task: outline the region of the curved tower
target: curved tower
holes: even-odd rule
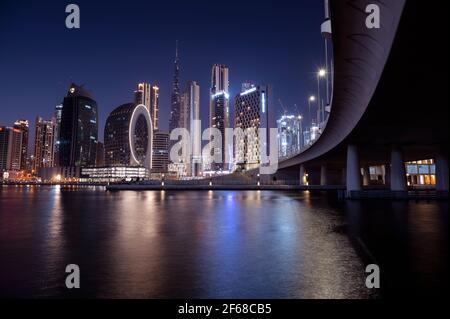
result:
[[[105,141],[104,145],[105,149],[105,164],[108,166],[142,166],[150,169],[152,160],[153,125],[150,114],[146,106],[142,104],[127,103],[120,106],[111,112],[106,122],[104,134]]]

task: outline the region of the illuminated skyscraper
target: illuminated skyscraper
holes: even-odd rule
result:
[[[54,167],[54,150],[55,128],[56,126],[54,121],[44,121],[41,117],[37,117],[36,122],[35,133],[34,158],[33,169],[36,173],[39,168]]]
[[[225,129],[229,127],[229,69],[223,65],[215,64],[212,68],[212,72],[210,96],[210,128],[216,128],[222,133],[222,145],[221,149],[215,149],[214,154],[221,153],[222,163],[212,163],[211,169],[217,171],[224,170],[228,170],[232,154],[226,154],[226,149],[233,150],[229,145],[228,149],[225,144]]]
[[[152,164],[152,168],[151,173],[168,173],[169,157],[168,151],[169,143],[169,133],[160,131],[155,131],[153,138],[153,149]]]
[[[171,100],[171,110],[169,122],[169,134],[175,129],[180,127],[180,105],[181,101],[180,86],[180,69],[179,60],[178,45],[178,41],[176,44],[176,51],[174,65],[174,70],[172,87]],[[169,141],[169,151],[172,146],[177,142],[175,141]]]
[[[95,166],[97,154],[98,128],[98,119],[97,104],[90,94],[82,87],[72,84],[70,87],[66,97],[64,98],[61,119],[59,153],[59,165],[62,167],[86,167]]]
[[[135,92],[134,91],[135,98],[135,102],[137,105],[142,104],[146,106],[149,111],[150,111],[150,100],[151,88],[150,84],[146,83],[139,83]]]
[[[158,130],[159,128],[159,122],[158,118],[159,114],[159,87],[156,85],[151,85],[150,102],[150,108],[149,110],[151,118],[153,122],[153,130]]]
[[[153,134],[152,123],[148,110],[145,106],[132,103],[128,103],[120,106],[112,111],[107,119],[104,132],[104,139],[105,165],[110,166],[139,166],[151,168],[152,138]]]
[[[0,172],[9,171],[17,171],[21,170],[22,148],[22,131],[19,129],[8,127],[0,127]]]
[[[26,120],[17,120],[14,124],[14,129],[19,129],[22,133],[21,154],[21,160],[20,169],[22,170],[26,170],[27,168],[28,145],[29,139],[29,122]]]
[[[180,127],[185,128],[189,132],[191,140],[189,147],[191,153],[188,158],[183,161],[190,164],[186,168],[187,175],[192,176],[197,176],[200,174],[201,160],[201,138],[200,115],[200,86],[194,81],[190,81],[187,85],[186,89],[181,96],[180,123]]]
[[[55,106],[55,111],[54,116],[55,120],[55,124],[54,145],[54,151],[55,155],[54,156],[54,160],[55,166],[59,166],[59,146],[61,123],[63,105],[62,104]]]
[[[278,135],[278,145],[279,157],[288,157],[293,155],[298,154],[303,147],[304,143],[303,143],[302,120],[301,116],[289,115],[284,115],[277,121]]]
[[[269,136],[272,119],[272,108],[271,106],[272,94],[270,86],[255,86],[237,95],[234,100],[235,119],[234,124],[235,129],[240,128],[246,135],[237,136],[234,145],[234,153],[236,166],[246,169],[251,169],[259,167],[262,162],[261,154],[264,152],[269,155],[270,140]],[[266,145],[261,145],[259,128],[266,128]]]
[[[158,123],[159,101],[159,88],[157,85],[153,85],[146,83],[139,83],[135,92],[134,91],[135,97],[135,104],[141,104],[145,105],[148,109],[153,122],[153,126],[154,130],[158,130]]]

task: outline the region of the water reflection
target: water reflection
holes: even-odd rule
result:
[[[368,298],[381,296],[364,288],[364,266],[374,260],[381,265],[383,273],[384,297],[405,291],[403,285],[408,277],[416,278],[406,292],[412,294],[440,289],[439,280],[448,265],[446,237],[448,214],[440,203],[390,202],[339,202],[332,196],[316,192],[290,193],[263,191],[194,191],[106,192],[102,189],[87,188],[11,187],[0,190],[0,292],[1,296],[179,298]],[[82,272],[82,290],[68,291],[64,286],[64,267],[70,263],[78,263]]]

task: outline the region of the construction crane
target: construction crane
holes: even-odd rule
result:
[[[283,110],[283,115],[286,115],[287,114],[287,110],[282,102],[281,98],[279,98],[278,101]]]

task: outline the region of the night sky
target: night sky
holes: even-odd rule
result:
[[[180,44],[182,90],[188,80],[195,80],[200,84],[203,128],[207,127],[209,111],[209,95],[211,67],[214,63],[226,64],[230,70],[230,92],[232,97],[239,92],[243,81],[250,80],[258,84],[272,84],[274,91],[274,107],[276,116],[283,113],[278,101],[279,97],[290,111],[295,112],[294,103],[306,114],[308,95],[316,92],[315,71],[324,64],[324,43],[319,31],[323,18],[323,0],[219,1],[131,1],[32,1],[0,0],[0,125],[11,126],[16,119],[23,118],[30,120],[33,135],[36,115],[51,118],[55,105],[61,103],[71,82],[82,84],[92,93],[99,106],[99,134],[102,141],[104,124],[109,113],[120,104],[133,101],[133,92],[137,83],[144,81],[158,84],[160,88],[160,128],[167,130],[170,110],[170,97],[176,39]],[[65,24],[65,6],[71,3],[79,4],[81,11],[81,29],[66,29]]]

